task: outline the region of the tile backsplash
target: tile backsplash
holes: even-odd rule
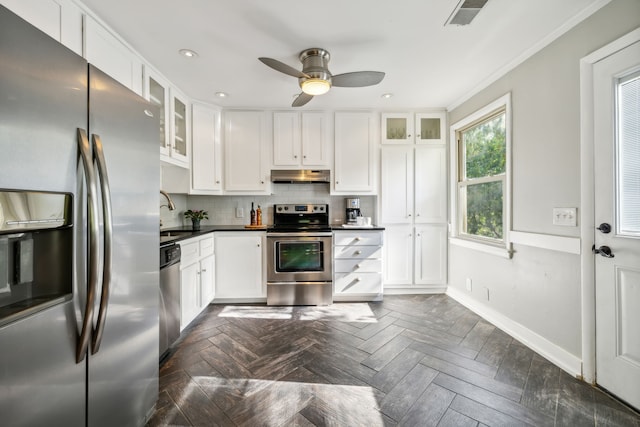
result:
[[[160,215],[164,228],[176,227],[190,224],[189,220],[185,220],[183,214],[186,209],[203,209],[209,212],[209,219],[201,221],[203,225],[244,225],[250,223],[250,215],[251,203],[253,202],[256,209],[259,204],[263,212],[263,224],[273,224],[273,204],[318,203],[325,203],[329,204],[330,219],[332,224],[342,224],[345,220],[346,196],[329,196],[328,186],[319,184],[274,184],[272,188],[273,194],[262,196],[198,196],[178,194],[170,194],[177,208],[173,211],[169,211],[165,206],[160,209]],[[372,222],[376,224],[376,196],[351,196],[360,198],[362,215],[372,217]],[[240,218],[236,216],[237,207],[243,209],[244,217]],[[161,197],[161,205],[166,205],[166,200]]]

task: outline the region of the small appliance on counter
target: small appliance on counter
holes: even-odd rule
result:
[[[346,216],[347,224],[351,224],[353,225],[357,224],[357,218],[361,216],[360,203],[360,198],[346,198]]]

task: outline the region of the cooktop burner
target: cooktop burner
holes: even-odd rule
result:
[[[268,231],[275,232],[303,232],[308,231],[312,232],[327,231],[331,231],[329,224],[329,209],[327,204],[276,204],[274,207],[274,217],[273,226],[268,229]]]

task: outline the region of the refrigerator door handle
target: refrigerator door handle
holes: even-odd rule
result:
[[[91,154],[91,149],[85,129],[77,128],[77,139],[85,177],[86,184],[88,217],[88,274],[87,293],[83,321],[81,331],[76,349],[76,362],[79,363],[85,358],[87,351],[92,327],[92,323],[99,265],[98,253],[99,249],[99,227],[97,215],[98,211],[97,188],[96,181]]]
[[[101,344],[106,318],[110,292],[112,265],[112,242],[113,230],[111,196],[109,181],[104,155],[103,146],[99,135],[92,134],[92,145],[97,167],[102,200],[103,223],[104,229],[104,243],[102,289],[99,308],[98,317],[92,338],[91,354],[98,353]]]

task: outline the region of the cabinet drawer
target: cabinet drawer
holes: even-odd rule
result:
[[[382,271],[382,259],[366,259],[362,260],[356,259],[340,259],[335,261],[335,272],[338,273],[363,272],[373,272],[377,273]]]
[[[334,246],[352,246],[356,245],[377,246],[382,245],[382,232],[378,231],[352,231],[346,232],[342,231],[334,232]]]
[[[336,259],[345,258],[350,258],[363,259],[370,258],[374,259],[378,258],[382,258],[382,248],[379,246],[335,246],[334,249],[334,256]]]
[[[214,241],[213,236],[204,238],[199,242],[200,246],[200,256],[203,257],[210,255],[214,253]]]
[[[375,294],[382,293],[382,273],[343,273],[335,275],[334,289],[336,295],[355,294]]]
[[[190,240],[186,243],[179,242],[181,250],[181,261],[182,267],[192,263],[197,261],[199,257],[199,242],[195,241],[195,242]]]

